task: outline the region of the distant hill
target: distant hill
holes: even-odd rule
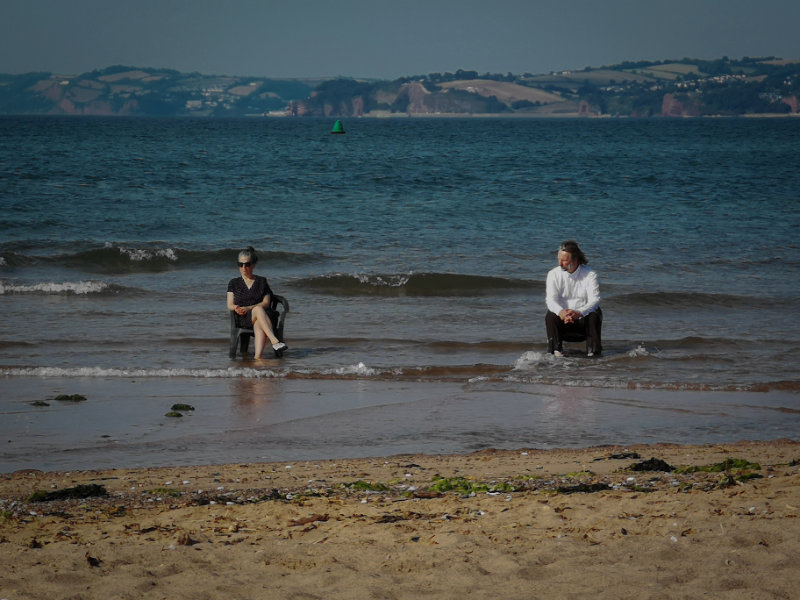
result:
[[[307,97],[320,80],[277,80],[253,77],[212,76],[195,73],[186,74],[171,70],[115,66],[75,76],[46,73],[30,73],[22,75],[0,75],[0,114],[132,115],[153,116],[230,116],[263,115],[277,111],[283,115],[288,103],[299,98]]]
[[[529,73],[518,75],[479,74],[473,71],[460,71],[403,78],[390,82],[366,82],[349,79],[340,79],[321,83],[308,99],[292,103],[289,108],[292,115],[341,116],[437,115],[458,114],[470,115],[491,114],[526,116],[632,116],[781,115],[798,114],[800,91],[800,61],[786,61],[771,57],[738,60],[722,59],[711,61],[690,59],[634,63],[628,62],[613,66],[535,75]]]
[[[19,75],[0,75],[0,114],[130,115],[176,117],[197,116],[305,116],[350,117],[488,115],[547,117],[765,115],[787,115],[800,113],[800,61],[783,60],[773,57],[732,60],[725,57],[711,61],[693,59],[629,62],[611,66],[537,74],[479,74],[473,70],[429,74],[384,81],[341,78],[322,80],[278,80],[266,78],[186,74],[171,70],[116,66],[75,76],[38,73]]]

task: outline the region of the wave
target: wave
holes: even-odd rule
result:
[[[704,307],[727,308],[750,308],[763,301],[763,299],[751,296],[726,294],[659,291],[661,292],[637,292],[607,297],[603,302],[604,305],[626,308],[648,307],[683,308],[699,308]],[[777,300],[773,298],[768,301],[773,305]]]
[[[124,292],[130,294],[138,291],[128,287],[97,281],[55,282],[44,282],[36,284],[16,284],[0,281],[0,295],[11,294],[65,295],[116,295]]]
[[[130,369],[94,367],[59,368],[55,367],[24,367],[0,368],[0,377],[75,378],[119,379],[128,378],[271,379],[324,380],[349,380],[447,382],[471,385],[494,384],[527,384],[566,387],[683,391],[766,392],[777,391],[800,393],[800,381],[784,380],[744,383],[698,382],[679,382],[666,380],[632,380],[624,374],[614,376],[598,377],[598,371],[583,374],[581,369],[575,369],[575,360],[554,357],[546,352],[529,351],[520,356],[513,366],[485,364],[392,368],[373,368],[361,363],[321,369],[276,369],[245,367],[214,368]],[[650,355],[646,349],[639,348],[610,359],[624,361]],[[585,359],[578,359],[581,366],[585,366]]]
[[[544,283],[500,277],[431,272],[427,273],[361,274],[350,274],[338,273],[310,277],[294,282],[295,286],[317,293],[340,296],[480,296],[544,290]]]
[[[0,369],[0,375],[14,377],[71,378],[167,378],[175,377],[204,378],[267,378],[279,376],[277,372],[266,369],[244,368],[212,369],[188,369],[184,368],[166,369],[130,369],[95,367],[79,367],[71,368],[49,367],[18,367]]]
[[[141,245],[130,245],[107,243],[101,247],[95,247],[52,256],[43,256],[7,251],[0,257],[0,267],[23,267],[41,264],[101,273],[161,272],[176,269],[215,265],[221,266],[233,264],[240,249],[229,248],[210,250],[192,250],[173,247],[165,247],[155,242]],[[323,261],[327,258],[321,255],[269,250],[258,252],[260,264],[303,264]]]

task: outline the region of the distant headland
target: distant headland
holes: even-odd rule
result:
[[[274,79],[254,77],[221,76],[118,65],[78,75],[43,73],[0,75],[0,115],[84,115],[174,117],[234,117],[257,116],[290,117],[401,117],[495,116],[518,117],[689,117],[712,116],[779,116],[800,114],[800,60],[786,60],[774,57],[731,59],[725,57],[714,60],[691,59],[627,62],[616,65],[540,74],[494,74],[460,70],[453,73],[435,73],[405,77],[390,81],[347,78],[321,79]]]

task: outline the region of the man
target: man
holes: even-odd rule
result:
[[[561,244],[558,251],[558,266],[548,272],[546,282],[546,303],[548,311],[545,319],[548,342],[548,352],[561,357],[563,352],[562,342],[586,340],[587,356],[598,356],[602,352],[601,337],[602,313],[599,306],[600,300],[599,286],[596,274],[588,265],[588,261],[576,242],[571,240]]]

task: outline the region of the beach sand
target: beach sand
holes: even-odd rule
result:
[[[61,472],[21,471],[0,476],[0,598],[11,600],[53,598],[239,599],[270,598],[682,598],[793,598],[800,587],[800,486],[800,442],[781,440],[704,446],[662,445],[555,450],[486,451],[452,456],[405,455],[370,459]],[[29,501],[34,492],[107,492],[107,496]],[[717,465],[728,460],[726,472],[633,470],[639,463],[652,469]],[[733,466],[729,459],[741,459],[760,465]]]

